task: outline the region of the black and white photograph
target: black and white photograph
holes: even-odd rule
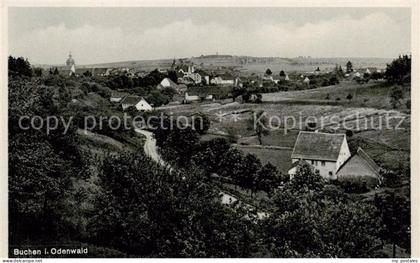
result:
[[[73,5],[7,6],[7,48],[2,57],[7,65],[7,99],[4,116],[6,158],[7,196],[7,258],[413,258],[412,203],[412,162],[417,159],[412,155],[412,61],[418,60],[412,46],[413,2],[400,6],[305,6],[257,5],[183,6],[81,6]]]

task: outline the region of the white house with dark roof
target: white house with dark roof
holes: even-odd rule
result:
[[[337,179],[337,171],[342,165],[351,156],[347,141],[345,134],[335,134],[316,132],[301,131],[298,136],[291,156],[292,164],[295,164],[295,162],[304,161],[314,167],[314,170],[326,179]],[[288,173],[292,178],[297,169],[292,167]]]
[[[338,180],[344,180],[350,178],[363,178],[367,183],[371,183],[377,184],[382,182],[382,177],[379,172],[380,168],[370,157],[370,156],[359,147],[356,153],[347,160],[338,170],[336,174]]]
[[[153,108],[144,98],[139,96],[130,95],[128,96],[127,96],[121,101],[122,109],[125,110],[131,107],[135,107],[138,111],[151,111],[154,109]]]

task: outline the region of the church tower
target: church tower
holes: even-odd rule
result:
[[[75,66],[75,62],[73,58],[72,59],[72,55],[70,51],[68,59],[67,58],[66,63],[67,67],[72,68],[70,67]]]

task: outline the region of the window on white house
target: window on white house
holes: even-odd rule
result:
[[[315,163],[315,161],[313,160],[311,160],[311,164],[314,165]]]
[[[331,171],[329,171],[329,176],[333,176],[333,172]]]
[[[321,165],[324,166],[325,166],[325,161],[321,161]]]

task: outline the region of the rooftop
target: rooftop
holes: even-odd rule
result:
[[[139,101],[143,99],[142,97],[133,95],[130,95],[126,97],[120,102],[123,104],[127,104],[134,105],[138,103]]]
[[[318,160],[337,161],[343,142],[345,138],[345,134],[333,134],[327,133],[313,132],[301,131],[297,137],[291,158],[294,159],[303,159]]]

